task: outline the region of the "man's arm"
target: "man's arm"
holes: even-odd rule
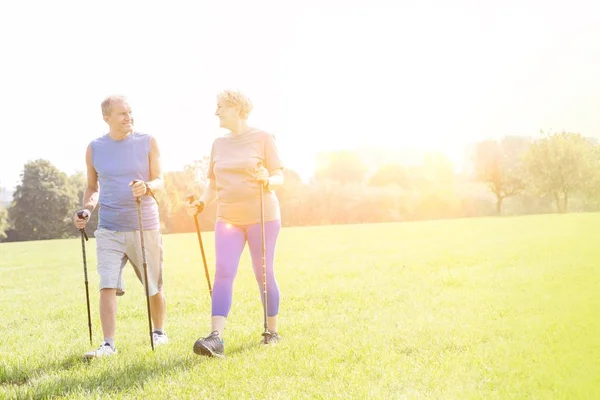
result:
[[[87,180],[87,184],[82,201],[82,210],[79,210],[73,215],[73,219],[75,226],[79,229],[84,229],[90,217],[98,202],[99,189],[97,172],[94,167],[92,161],[92,155],[91,144],[89,144],[86,153]],[[82,217],[81,219],[78,212],[82,211]]]
[[[149,161],[150,167],[150,180],[146,184],[151,192],[155,192],[164,188],[164,181],[162,171],[160,156],[160,150],[157,142],[155,138],[151,136],[150,147]]]
[[[92,149],[90,144],[87,149],[86,154],[87,180],[87,185],[82,202],[83,208],[89,210],[91,213],[95,208],[97,206],[99,193],[98,177],[97,172],[94,167],[92,161]]]

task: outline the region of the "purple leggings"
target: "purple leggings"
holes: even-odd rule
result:
[[[259,287],[261,300],[262,303],[262,284],[263,280],[261,224],[238,226],[218,221],[215,228],[216,266],[215,278],[212,295],[212,316],[228,316],[231,307],[233,282],[237,272],[241,255],[247,241],[249,246],[254,273]],[[267,316],[274,316],[278,314],[279,308],[279,289],[274,274],[273,262],[276,242],[280,228],[280,220],[265,221],[265,235],[267,282]]]

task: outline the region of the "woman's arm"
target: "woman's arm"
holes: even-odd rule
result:
[[[284,182],[284,175],[282,169],[277,169],[269,176],[266,187],[269,190],[275,190],[283,186]]]
[[[206,187],[201,196],[200,201],[206,206],[210,205],[211,204],[216,200],[217,196],[216,184],[214,179],[209,179],[208,185]]]

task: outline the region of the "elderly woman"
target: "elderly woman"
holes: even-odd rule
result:
[[[260,185],[264,187],[264,227],[266,254],[267,286],[267,330],[264,334],[263,343],[274,344],[280,339],[277,330],[277,318],[279,307],[279,288],[275,278],[273,262],[277,238],[281,225],[281,216],[279,202],[274,190],[283,184],[283,167],[273,135],[259,129],[248,126],[247,120],[253,106],[249,99],[239,92],[226,91],[218,95],[216,114],[220,122],[220,127],[227,129],[228,133],[213,142],[207,175],[209,182],[199,201],[187,204],[188,215],[195,215],[207,205],[217,200],[217,216],[215,229],[216,270],[212,298],[212,332],[206,337],[198,339],[194,345],[194,352],[201,355],[222,357],[224,353],[223,332],[232,302],[232,289],[242,251],[248,241],[254,272],[261,294],[263,290],[261,212]]]

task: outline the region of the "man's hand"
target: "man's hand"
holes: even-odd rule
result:
[[[200,201],[197,200],[193,202],[187,202],[186,205],[186,210],[188,215],[190,216],[194,216],[202,212],[204,208],[204,203]]]
[[[143,181],[133,181],[128,185],[132,187],[132,192],[134,197],[140,197],[146,194],[148,190],[148,188],[147,184]]]
[[[74,223],[78,230],[79,229],[84,229],[91,216],[91,212],[87,209],[81,209],[83,210],[79,210],[74,214],[73,219]]]

